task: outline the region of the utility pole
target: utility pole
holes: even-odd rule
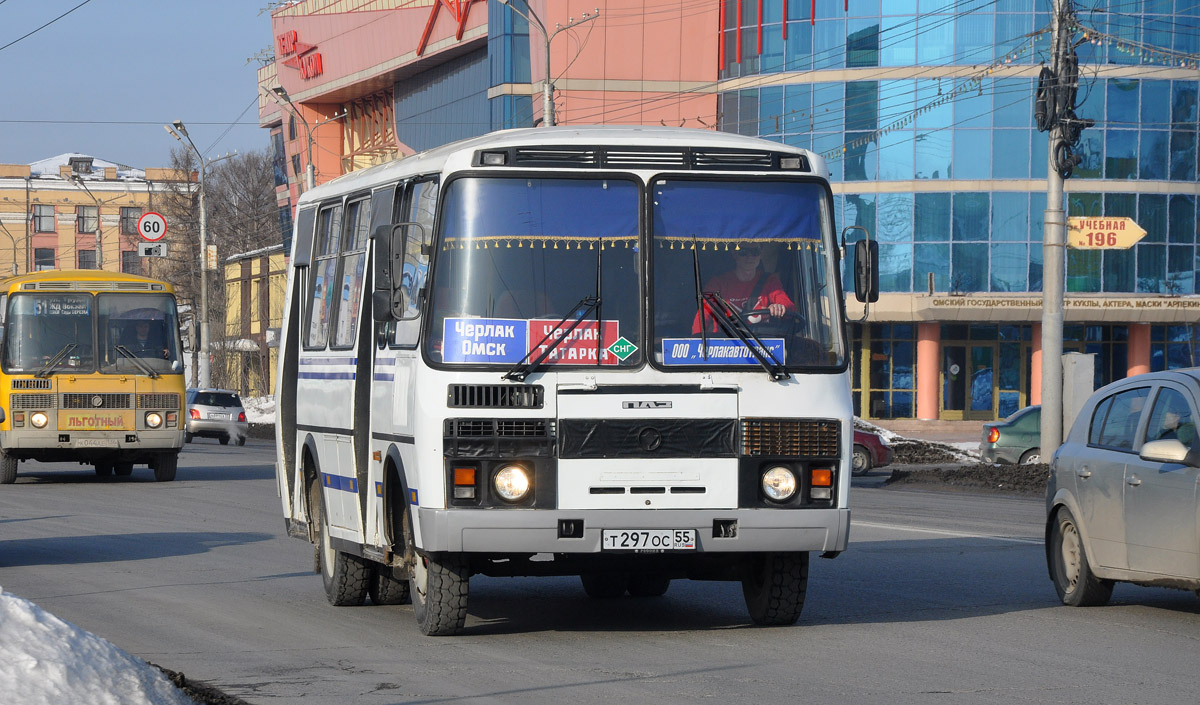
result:
[[[584,13],[581,19],[577,20],[570,18],[567,25],[556,24],[554,32],[548,32],[545,26],[541,20],[528,4],[528,0],[525,0],[528,13],[521,11],[508,0],[497,0],[524,18],[541,33],[545,46],[545,74],[543,86],[543,126],[556,126],[554,106],[554,87],[551,72],[550,48],[552,40],[561,32],[597,18],[600,14],[597,7],[594,14]]]
[[[1063,208],[1064,183],[1082,159],[1070,150],[1078,140],[1080,131],[1094,123],[1078,119],[1074,112],[1078,80],[1078,67],[1069,19],[1073,14],[1072,0],[1053,0],[1051,68],[1041,71],[1035,107],[1035,117],[1039,131],[1049,131],[1048,149],[1047,200],[1044,215],[1043,266],[1043,301],[1041,343],[1042,365],[1042,388],[1040,442],[1042,457],[1051,457],[1063,441],[1063,373],[1062,369],[1066,248],[1066,215]]]

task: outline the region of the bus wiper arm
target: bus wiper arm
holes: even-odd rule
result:
[[[521,382],[541,364],[588,316],[595,309],[600,305],[600,298],[595,296],[585,296],[569,309],[575,312],[576,318],[571,324],[561,335],[550,342],[539,356],[530,362],[526,362],[535,350],[542,346],[573,314],[568,314],[536,344],[530,348],[525,355],[514,367],[504,374],[501,378]],[[580,312],[581,306],[585,308]]]
[[[698,314],[700,318],[700,330],[702,342],[701,354],[703,359],[707,360],[708,341],[707,336],[707,328],[708,324],[706,319],[705,310],[704,295],[702,289],[702,282],[698,251],[695,235],[693,233],[693,246],[692,250],[693,258],[694,282],[698,310]]]
[[[60,351],[44,364],[42,368],[34,376],[40,378],[48,377],[54,373],[54,367],[68,354],[77,347],[77,343],[67,343]]]
[[[703,295],[716,314],[714,317],[718,324],[727,334],[735,336],[743,342],[758,362],[768,373],[775,382],[790,378],[790,374],[786,372],[785,366],[766,345],[750,328],[739,312],[727,301],[715,292],[705,292]]]
[[[157,379],[160,375],[151,368],[142,360],[130,351],[123,345],[118,344],[113,347],[118,352],[131,359],[136,367],[153,379]]]

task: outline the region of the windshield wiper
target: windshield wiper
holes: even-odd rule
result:
[[[132,360],[135,365],[144,373],[153,379],[157,379],[160,375],[151,368],[142,360],[130,351],[124,345],[116,344],[114,349]]]
[[[77,343],[67,343],[60,351],[44,364],[42,368],[34,376],[40,378],[48,377],[54,373],[54,367],[68,354],[77,347]]]
[[[719,326],[728,334],[739,338],[759,363],[768,373],[775,382],[791,378],[784,365],[750,328],[741,315],[731,304],[715,292],[704,292],[703,297],[714,311],[714,317]]]
[[[700,328],[702,343],[701,354],[703,359],[707,360],[708,343],[707,340],[707,323],[705,311],[704,296],[702,289],[702,280],[698,253],[699,249],[696,245],[696,237],[693,233],[693,246],[692,250],[693,256],[694,282],[698,311],[701,325]]]
[[[577,316],[570,326],[545,347],[544,351],[535,359],[527,363],[531,354],[545,343],[573,314],[568,314],[536,344],[532,347],[516,365],[502,376],[502,379],[508,379],[520,382],[540,366],[543,361],[575,330],[600,303],[600,297],[588,295],[584,297],[570,308]],[[580,307],[585,307],[581,312]]]

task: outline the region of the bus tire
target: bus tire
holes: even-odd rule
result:
[[[417,552],[412,525],[412,511],[406,508],[404,515],[405,562],[409,569],[410,595],[419,629],[426,636],[442,636],[458,634],[464,626],[467,610],[469,579],[468,563],[461,554],[439,554],[423,555]]]
[[[659,597],[665,594],[670,587],[671,579],[665,576],[654,574],[632,574],[629,579],[628,590],[631,597]]]
[[[373,604],[380,605],[392,605],[407,604],[411,602],[409,581],[393,578],[391,566],[377,565],[374,569],[368,587],[368,593]]]
[[[134,463],[130,462],[118,462],[113,465],[112,470],[117,476],[128,476],[132,474],[134,467]]]
[[[153,465],[154,475],[156,482],[164,482],[173,481],[176,476],[178,460],[178,452],[159,453],[155,459]],[[132,471],[133,463],[123,463],[117,465],[116,474],[128,474]],[[128,466],[128,472],[123,472],[123,468]]]
[[[328,602],[335,606],[359,606],[365,601],[371,569],[362,559],[333,548],[328,526],[327,516],[323,502],[321,486],[314,482],[310,489],[310,508],[319,515],[314,519],[318,532],[318,564],[322,578],[323,586]]]
[[[17,467],[18,463],[17,459],[7,454],[0,450],[0,484],[14,484],[17,474]]]
[[[796,622],[802,611],[806,594],[809,564],[809,552],[755,554],[751,557],[742,581],[743,593],[752,622],[759,625],[790,625]]]
[[[93,466],[95,474],[99,477],[108,477],[112,475],[114,471],[114,465],[110,462],[95,462]]]
[[[587,573],[580,576],[585,593],[593,599],[611,599],[618,598],[624,595],[630,585],[630,575],[623,573]]]

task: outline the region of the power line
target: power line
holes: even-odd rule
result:
[[[31,36],[62,19],[90,2],[92,0],[83,0],[83,2],[54,19],[11,42],[0,47],[0,52]]]

